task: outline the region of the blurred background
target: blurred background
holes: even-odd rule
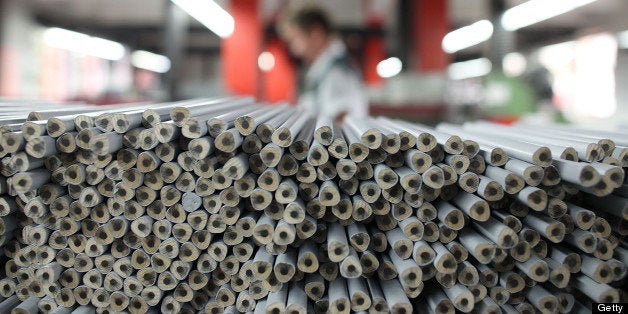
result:
[[[480,118],[508,123],[516,120],[559,121],[597,126],[628,126],[628,0],[330,0],[312,1],[254,0],[0,0],[0,99],[5,100],[42,99],[61,102],[78,101],[101,104],[142,101],[162,101],[222,95],[254,95],[261,101],[295,103],[298,94],[297,82],[306,69],[291,55],[278,34],[276,25],[284,13],[292,7],[314,2],[329,12],[339,34],[348,47],[351,62],[361,71],[372,114],[402,117],[431,124],[443,120],[458,122]]]

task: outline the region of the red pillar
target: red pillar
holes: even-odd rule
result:
[[[221,47],[221,56],[223,63],[223,76],[227,90],[235,94],[255,95],[257,90],[258,75],[257,64],[257,59],[260,52],[260,48],[263,32],[262,25],[258,13],[258,0],[239,0],[237,1],[230,1],[231,4],[227,11],[233,16],[235,23],[234,33],[229,37],[223,40]]]
[[[364,47],[363,72],[364,80],[367,85],[376,85],[382,82],[384,80],[376,73],[376,68],[378,63],[386,58],[386,49],[383,35],[374,35],[370,34],[365,40]],[[381,27],[381,24],[375,24],[370,27]]]
[[[417,71],[422,72],[439,72],[443,71],[449,62],[447,54],[443,51],[441,45],[443,37],[445,36],[449,29],[447,6],[447,0],[419,0],[413,1],[414,7],[413,6],[414,16],[413,20],[414,54],[412,68]]]
[[[377,74],[376,69],[378,63],[386,58],[386,47],[383,32],[375,32],[375,34],[371,33],[365,38],[363,50],[364,56],[363,54],[362,70],[365,84],[373,86],[380,83],[384,80]],[[380,0],[368,0],[363,2],[363,10],[369,29],[374,30],[382,30],[384,22],[386,18],[386,13],[387,5]]]
[[[296,93],[297,85],[296,70],[294,65],[290,59],[287,48],[283,42],[277,38],[271,38],[265,49],[273,55],[275,62],[274,66],[269,72],[262,72],[262,92],[261,99],[269,102],[292,101],[296,100]]]

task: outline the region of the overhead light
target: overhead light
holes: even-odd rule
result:
[[[115,61],[123,58],[125,54],[125,49],[123,45],[119,43],[101,38],[88,35],[64,29],[54,27],[46,29],[43,33],[43,39],[46,44],[53,47],[70,51],[77,53]]]
[[[212,0],[170,0],[217,35],[223,38],[229,37],[234,31],[235,23],[233,18],[231,15]]]
[[[493,30],[493,26],[491,22],[487,20],[482,20],[453,31],[444,36],[442,43],[442,47],[445,52],[452,53],[481,43],[487,40],[492,36]]]
[[[617,37],[618,37],[618,47],[621,49],[628,49],[628,30],[622,32],[620,32]]]
[[[400,73],[402,69],[402,63],[400,59],[396,57],[390,57],[390,58],[383,60],[378,63],[376,67],[376,71],[379,76],[383,78],[389,78],[394,76]]]
[[[458,80],[470,78],[483,76],[489,74],[492,69],[492,65],[489,59],[485,58],[480,58],[467,61],[452,63],[448,68],[448,74],[450,78],[454,80]]]
[[[146,51],[139,50],[135,51],[131,54],[131,64],[136,67],[154,72],[162,73],[168,72],[171,66],[171,62],[170,59],[162,55],[161,55]]]
[[[272,53],[266,51],[261,53],[258,57],[258,65],[260,69],[264,72],[268,72],[272,70],[274,68],[275,64],[275,59]]]
[[[505,11],[501,19],[501,23],[504,29],[508,31],[513,31],[542,21],[559,15],[568,12],[577,8],[596,1],[597,0],[531,0],[526,2]]]
[[[502,66],[505,74],[511,77],[516,77],[524,73],[526,69],[527,63],[525,56],[520,53],[516,52],[512,52],[505,55],[502,61]]]

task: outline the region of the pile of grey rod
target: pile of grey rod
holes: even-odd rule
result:
[[[441,124],[434,128],[394,119],[346,117],[342,124],[286,105],[260,105],[250,98],[220,98],[157,104],[118,105],[109,107],[71,106],[28,106],[0,118],[0,228],[3,269],[0,281],[0,313],[110,313],[124,311],[131,313],[350,313],[452,313],[456,311],[484,313],[588,313],[592,302],[625,302],[625,292],[621,288],[627,273],[628,251],[624,238],[628,231],[628,184],[624,173],[628,163],[628,131],[593,131],[564,126],[497,125],[481,121],[462,125]]]

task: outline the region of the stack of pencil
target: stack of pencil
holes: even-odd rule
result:
[[[569,313],[590,310],[591,302],[620,302],[628,255],[624,237],[628,232],[628,184],[624,173],[628,164],[628,132],[598,131],[561,126],[499,125],[483,122],[432,127],[381,117],[356,118],[348,115],[342,123],[285,105],[260,105],[251,98],[194,99],[175,103],[120,105],[104,108],[85,105],[50,106],[0,117],[0,240],[5,267],[0,279],[0,312],[31,313],[153,312],[172,313],[342,313],[357,312],[384,313],[452,313],[456,311],[486,313]]]

